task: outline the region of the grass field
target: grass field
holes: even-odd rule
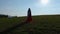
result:
[[[40,34],[56,34],[58,30],[58,34],[60,30],[60,15],[42,15],[40,16],[32,16],[32,20],[33,19],[31,23],[23,25],[22,27],[19,27],[9,33],[16,34],[28,34],[27,30],[28,31],[30,30],[34,32],[35,32],[35,34],[38,34],[36,33]],[[16,18],[17,17],[13,18],[9,19],[11,18],[0,18],[0,31],[2,31],[7,28],[14,26],[13,25],[21,23],[25,21],[26,19],[26,17],[20,17]]]

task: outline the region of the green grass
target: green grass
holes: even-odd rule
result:
[[[26,18],[21,17],[17,18],[18,17],[13,18],[9,19],[11,18],[7,18],[3,17],[5,18],[0,18],[0,31],[2,31],[6,29],[7,28],[13,27],[12,26],[20,23],[24,21],[22,20]]]
[[[16,29],[12,31],[10,31],[14,34],[15,33],[20,34],[24,34],[24,33],[28,34],[28,32],[26,32],[27,30],[32,29],[34,31],[40,32],[44,34],[45,33],[46,33],[48,31],[43,29],[49,29],[47,30],[51,29],[49,30],[53,29],[60,30],[60,15],[42,15],[40,16],[35,16],[31,17],[33,18],[32,22],[21,27],[19,27]],[[14,25],[17,24],[18,24],[25,21],[26,19],[26,17],[22,17],[16,18],[16,17],[11,19],[7,18],[0,18],[0,31],[8,27],[12,27],[13,25],[14,23]],[[44,30],[39,30],[42,29]],[[23,33],[23,31],[24,31],[24,32]],[[54,33],[55,33],[55,32],[54,31]],[[46,31],[46,32],[45,32],[45,31]]]

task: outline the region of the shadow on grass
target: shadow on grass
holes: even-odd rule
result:
[[[1,34],[7,34],[18,27],[20,27],[28,23],[29,22],[22,22],[22,23],[15,25],[12,27],[5,30],[1,32],[0,33]]]
[[[38,31],[36,29],[38,28],[32,28],[35,30],[27,29],[28,30],[24,32],[28,32],[30,34],[48,34],[46,33],[50,34],[54,33],[55,34],[60,34],[60,30],[59,29],[55,30],[57,29],[48,29],[42,28],[44,29],[39,28]],[[16,29],[16,28],[24,26],[26,24],[28,24],[28,22],[23,22],[21,23],[16,25],[3,31],[1,32],[0,33],[1,34],[7,34],[11,32],[11,31]]]

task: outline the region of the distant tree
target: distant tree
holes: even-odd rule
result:
[[[8,17],[8,15],[4,15],[0,14],[0,17]]]

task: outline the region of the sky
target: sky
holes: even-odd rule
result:
[[[43,15],[56,14],[60,14],[60,0],[0,0],[0,14],[2,14],[14,16],[27,16],[28,7],[29,8],[31,8],[32,15]]]

